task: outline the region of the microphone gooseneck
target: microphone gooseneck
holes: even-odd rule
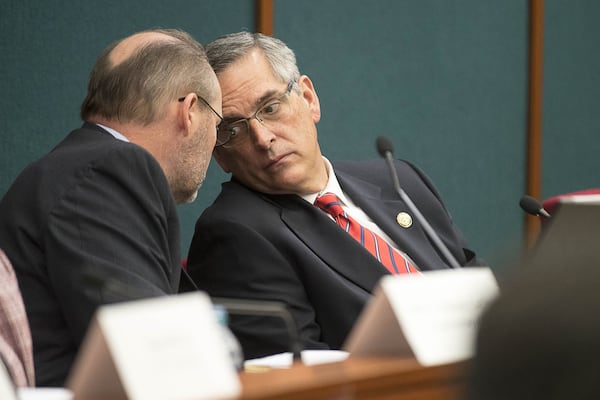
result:
[[[531,196],[525,194],[520,200],[519,204],[522,209],[527,213],[536,216],[542,216],[550,219],[550,214],[545,210],[540,202]]]
[[[409,209],[415,216],[436,248],[444,257],[452,268],[461,268],[461,266],[445,245],[414,203],[401,187],[399,181],[392,154],[393,150],[392,143],[385,137],[379,136],[376,141],[377,149],[379,153],[386,161],[391,175],[394,188],[401,199],[401,200],[405,202]]]

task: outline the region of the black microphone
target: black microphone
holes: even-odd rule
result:
[[[536,216],[542,216],[548,218],[552,216],[545,210],[540,202],[534,198],[528,195],[524,195],[520,200],[519,204],[522,209],[529,214]]]
[[[446,259],[452,268],[460,268],[461,266],[445,245],[414,203],[401,187],[399,181],[392,154],[393,152],[393,147],[391,143],[386,137],[379,136],[376,141],[377,149],[379,153],[387,162],[391,174],[393,185],[400,198],[406,203],[410,210],[415,216],[437,249]]]

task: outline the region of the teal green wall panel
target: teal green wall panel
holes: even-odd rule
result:
[[[600,2],[593,0],[562,1],[558,0],[545,0],[545,19],[543,122],[543,193],[545,197],[590,188],[600,188],[600,54],[598,50],[600,35]]]
[[[296,52],[301,70],[313,79],[321,100],[322,114],[319,130],[323,151],[331,159],[377,157],[374,142],[378,135],[387,135],[394,143],[396,156],[414,162],[427,172],[440,190],[455,220],[473,247],[492,264],[502,264],[518,251],[522,240],[523,218],[518,202],[525,189],[525,152],[527,115],[528,6],[524,0],[396,0],[360,1],[307,0],[295,2],[276,0],[274,34],[287,42]]]
[[[523,217],[517,201],[525,189],[525,159],[527,120],[528,0],[377,0],[368,2],[357,0],[274,0],[274,31],[296,51],[301,70],[314,80],[323,107],[319,130],[324,153],[332,159],[377,157],[373,140],[380,135],[388,135],[396,148],[396,156],[416,163],[434,179],[455,219],[474,248],[494,265],[503,265],[508,256],[517,254],[522,239]],[[0,193],[4,192],[25,165],[45,153],[79,123],[78,108],[84,96],[88,74],[100,50],[111,41],[149,27],[178,27],[186,30],[203,43],[229,32],[254,29],[254,1],[248,0],[156,1],[113,1],[92,2],[71,0],[9,1],[0,2]],[[596,107],[600,89],[600,59],[594,47],[599,31],[600,6],[594,0],[545,0],[543,152],[543,192],[546,196],[596,185],[599,117]],[[186,254],[196,217],[211,203],[226,176],[213,161],[196,203],[179,207],[182,225],[182,255]]]

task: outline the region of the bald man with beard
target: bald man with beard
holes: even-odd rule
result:
[[[203,47],[184,32],[176,30],[150,30],[138,33],[109,45],[98,59],[90,75],[87,95],[81,106],[83,126],[73,131],[49,153],[31,164],[20,174],[0,202],[0,244],[13,264],[23,297],[32,333],[36,381],[37,386],[62,386],[95,311],[100,305],[137,298],[176,294],[180,278],[180,259],[179,226],[176,204],[193,201],[204,179],[216,138],[216,127],[221,121],[221,93],[217,79],[207,60]],[[90,275],[118,282],[124,289],[112,294],[103,287],[86,284],[84,277]]]

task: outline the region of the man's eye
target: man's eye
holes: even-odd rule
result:
[[[228,131],[230,135],[232,138],[236,136],[240,133],[242,129],[241,125],[237,125],[229,127]]]
[[[278,100],[277,102],[273,102],[268,104],[261,110],[261,114],[264,115],[272,115],[278,112],[280,106],[280,102]]]

